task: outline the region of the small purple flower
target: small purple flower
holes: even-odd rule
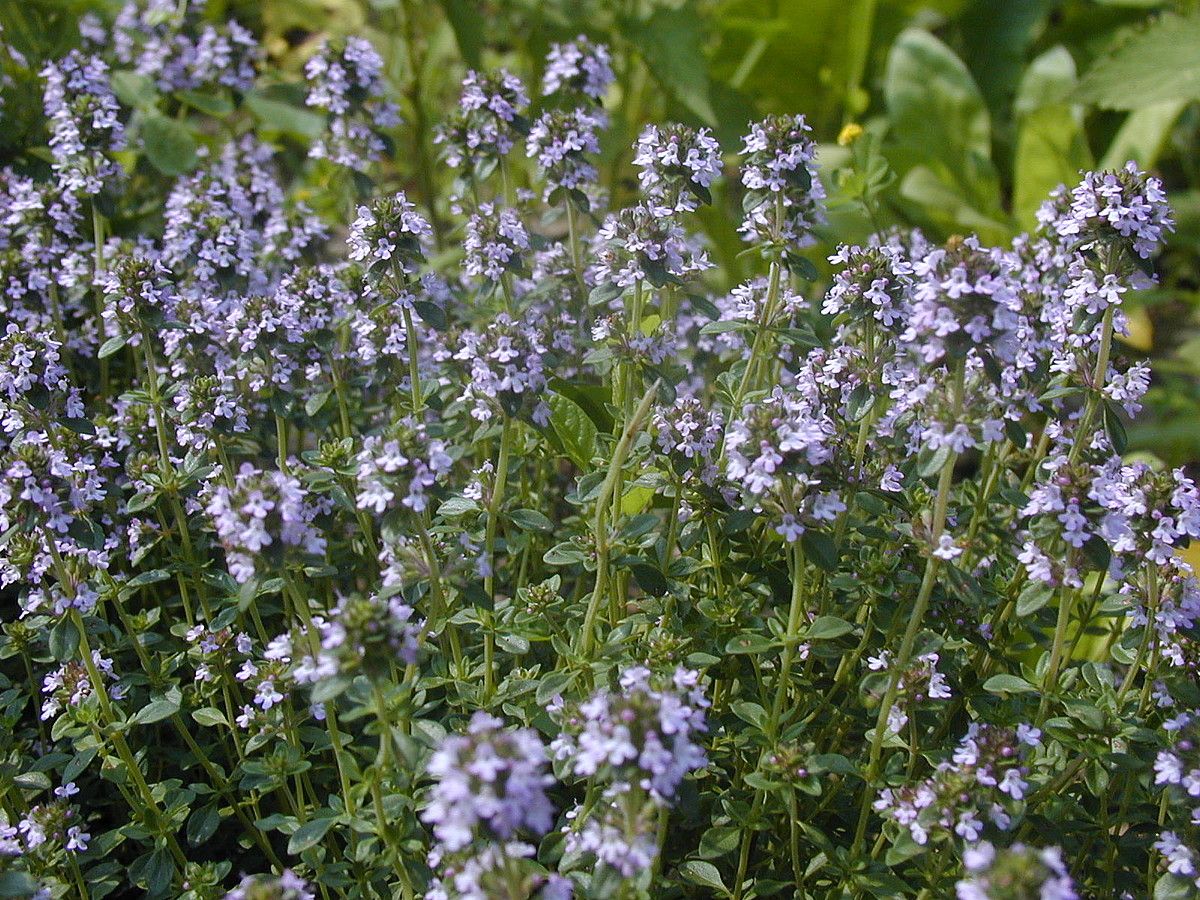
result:
[[[825,221],[824,203],[825,193],[815,168],[816,143],[808,136],[812,129],[802,115],[789,116],[772,116],[751,125],[742,150],[742,183],[751,191],[744,206],[746,213],[739,230],[748,241],[782,242],[793,249],[813,244],[812,230]]]
[[[482,203],[468,221],[463,245],[465,252],[463,270],[470,277],[485,277],[494,282],[499,282],[505,273],[522,271],[524,267],[524,257],[530,246],[530,237],[516,210],[509,208],[498,208],[494,203]]]
[[[536,732],[530,729],[504,730],[504,721],[479,710],[473,715],[465,733],[446,737],[431,758],[426,770],[436,780],[421,818],[431,826],[442,852],[457,853],[476,843],[484,844],[511,839],[522,830],[540,838],[552,826],[553,810],[545,790],[555,781],[547,770],[546,750]]]
[[[694,211],[700,203],[711,203],[709,187],[722,170],[721,147],[706,128],[696,130],[684,125],[671,125],[663,128],[650,124],[645,127],[634,146],[635,152],[633,164],[640,169],[638,177],[644,195],[651,206],[665,214]]]
[[[599,101],[615,79],[611,66],[611,58],[607,45],[591,42],[583,35],[579,35],[574,41],[553,44],[547,56],[542,85],[542,95],[547,96],[557,93],[569,94],[574,93]]]
[[[45,81],[44,109],[51,126],[50,146],[61,190],[88,195],[99,193],[105,181],[120,171],[107,155],[125,147],[124,126],[119,117],[120,107],[110,85],[107,64],[97,56],[87,56],[74,49],[60,60],[46,64],[41,73]]]
[[[598,179],[596,168],[587,155],[601,152],[597,132],[607,124],[603,114],[580,107],[570,111],[547,110],[533,123],[526,141],[526,155],[536,159],[539,171],[546,182],[546,196],[561,188],[567,191],[581,192]]]
[[[989,842],[984,841],[964,849],[963,860],[967,875],[956,884],[957,900],[1007,900],[1034,896],[1041,900],[1077,900],[1077,894],[1060,850],[1054,847],[1038,850],[1018,842],[1007,848],[998,849]]]
[[[309,85],[306,105],[326,112],[329,116],[325,132],[310,146],[309,157],[316,159],[328,159],[339,165],[363,172],[384,155],[388,145],[379,133],[400,123],[397,106],[386,99],[386,83],[383,76],[383,61],[368,40],[358,37],[348,37],[340,49],[327,40],[305,65],[305,75]]]

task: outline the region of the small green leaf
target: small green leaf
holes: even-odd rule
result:
[[[806,640],[832,640],[850,633],[853,629],[853,625],[843,619],[828,614],[815,619],[805,634]]]
[[[163,581],[168,580],[171,576],[169,572],[163,569],[157,569],[139,574],[128,581],[126,586],[132,588],[138,588]]]
[[[983,685],[984,690],[994,694],[1015,693],[1034,692],[1038,689],[1020,676],[1004,673],[991,676]]]
[[[1024,617],[1033,614],[1047,605],[1053,596],[1053,590],[1050,586],[1040,582],[1035,582],[1026,586],[1019,595],[1015,610],[1018,617]]]
[[[747,632],[732,637],[727,643],[724,651],[728,654],[759,654],[771,652],[779,648],[779,643],[771,638],[758,634]]]
[[[312,417],[318,414],[330,398],[332,391],[328,390],[316,392],[305,401],[305,412],[307,416]]]
[[[334,816],[326,816],[313,819],[302,825],[295,831],[289,840],[287,848],[287,852],[292,855],[297,855],[317,845],[324,837],[337,820]]]
[[[733,826],[715,826],[707,830],[700,839],[699,854],[706,859],[715,859],[733,852],[738,848],[740,841],[741,829]]]
[[[69,619],[62,619],[51,630],[49,636],[49,648],[55,659],[62,662],[72,659],[77,653],[80,643],[80,636],[74,623]]]
[[[123,335],[118,335],[107,340],[102,344],[98,352],[98,358],[103,359],[110,357],[124,347],[127,342],[127,337]]]
[[[640,588],[647,594],[660,597],[668,592],[668,585],[661,571],[658,566],[645,563],[633,563],[630,568]]]
[[[205,707],[192,711],[192,718],[198,723],[204,726],[215,726],[220,725],[228,727],[228,722],[223,712],[213,707]]]
[[[1126,430],[1119,413],[1113,403],[1105,402],[1103,415],[1105,431],[1114,450],[1118,454],[1123,454],[1127,448],[1128,442]]]
[[[220,816],[217,804],[211,803],[193,810],[188,820],[187,827],[187,838],[190,845],[199,846],[212,837],[220,823]]]
[[[765,729],[767,718],[767,712],[762,705],[749,701],[738,701],[731,704],[730,709],[742,720],[761,730]]]
[[[679,873],[687,881],[719,892],[728,896],[729,892],[723,882],[719,870],[711,863],[699,860],[688,860],[679,866]]]
[[[831,572],[837,569],[838,551],[833,539],[827,532],[808,529],[801,536],[801,545],[807,557],[823,571]]]
[[[533,509],[523,508],[511,511],[508,516],[513,523],[522,531],[534,531],[544,533],[551,533],[554,528],[553,522],[542,513]]]
[[[922,478],[931,478],[939,474],[950,459],[952,451],[948,446],[941,446],[936,451],[922,450],[918,457],[918,475]]]
[[[143,707],[131,718],[131,722],[138,724],[151,724],[168,718],[179,711],[180,705],[178,701],[163,698],[155,700]]]
[[[584,471],[590,467],[592,458],[596,451],[597,428],[583,409],[572,400],[558,393],[551,393],[549,399],[551,410],[551,425],[571,460]]]

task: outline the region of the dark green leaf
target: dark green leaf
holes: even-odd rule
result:
[[[297,855],[317,845],[336,822],[336,817],[330,816],[325,816],[312,819],[298,828],[290,837],[287,848],[287,852],[292,855]]]

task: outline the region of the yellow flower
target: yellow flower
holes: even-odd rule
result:
[[[838,136],[837,141],[838,145],[845,147],[850,145],[862,135],[864,130],[861,125],[854,123],[847,123],[841,130]]]

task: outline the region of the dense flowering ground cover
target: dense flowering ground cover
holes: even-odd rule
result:
[[[538,84],[507,71],[471,72],[435,140],[454,192],[429,208],[370,178],[400,123],[375,49],[362,37],[324,43],[305,66],[305,103],[322,125],[306,156],[359,201],[333,202],[285,179],[282,155],[238,118],[236,101],[256,83],[260,52],[252,34],[130,4],[110,28],[85,19],[83,47],[51,60],[8,59],[40,77],[49,139],[43,171],[0,171],[4,333],[0,346],[0,578],[5,586],[0,657],[0,896],[325,897],[951,896],[963,898],[1191,897],[1200,889],[1200,696],[1196,676],[1200,589],[1178,551],[1200,534],[1200,494],[1186,474],[1123,458],[1126,423],[1150,383],[1147,365],[1121,359],[1125,298],[1153,281],[1153,259],[1174,226],[1161,183],[1132,164],[1057,189],[1041,209],[1037,231],[1003,246],[891,230],[836,251],[828,285],[805,252],[826,220],[826,191],[805,117],[782,114],[751,123],[737,148],[684,124],[649,125],[631,150],[640,202],[610,211],[595,166],[612,68],[607,48],[583,38],[553,46]],[[718,186],[743,196],[740,231],[755,274],[724,296],[709,290],[710,254],[691,228]],[[213,120],[202,151],[181,143],[168,106]],[[871,139],[849,130],[850,170],[871,165]]]

